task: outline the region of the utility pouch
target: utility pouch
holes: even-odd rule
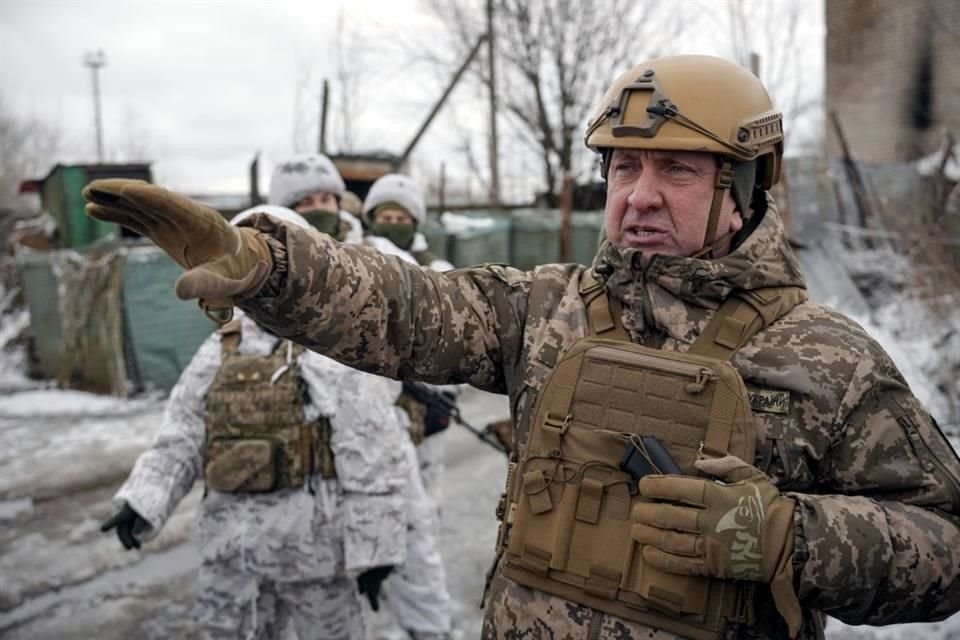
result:
[[[628,447],[641,448],[654,471],[700,475],[693,465],[701,450],[714,455],[732,454],[752,462],[756,438],[747,393],[740,375],[728,362],[707,356],[660,351],[620,341],[584,337],[573,345],[552,371],[538,399],[529,438],[507,496],[513,522],[504,550],[503,575],[518,583],[631,620],[700,640],[720,638],[729,623],[743,621],[738,583],[711,578],[666,574],[644,564],[641,547],[633,540],[633,507],[644,499],[637,493],[634,472],[642,474],[645,468],[630,457]]]
[[[273,352],[265,355],[246,355],[239,352],[240,323],[230,323],[221,330],[222,364],[206,395],[206,425],[205,478],[209,487],[218,491],[253,492],[306,487],[311,474],[320,473],[325,479],[335,476],[330,440],[330,422],[323,418],[316,422],[306,422],[304,408],[307,399],[305,384],[300,374],[298,358],[304,349],[282,340]]]
[[[267,492],[275,490],[278,479],[278,451],[274,442],[264,438],[216,438],[207,443],[207,456],[205,468],[205,479],[208,488],[216,491],[227,492]]]

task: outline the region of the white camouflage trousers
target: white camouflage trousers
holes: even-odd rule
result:
[[[439,550],[439,507],[424,480],[434,481],[433,488],[439,490],[439,475],[443,470],[444,450],[438,436],[426,439],[415,452],[411,446],[410,455],[420,456],[420,474],[414,474],[404,491],[408,504],[408,520],[406,561],[395,569],[385,582],[383,595],[387,607],[394,615],[398,624],[415,638],[446,638],[451,628],[450,598],[446,584],[445,568]],[[425,465],[424,452],[428,461]],[[424,465],[429,469],[425,474]]]
[[[194,615],[202,637],[206,640],[271,640],[279,638],[288,624],[292,624],[299,640],[363,640],[365,634],[355,580],[343,575],[326,579],[295,582],[281,582],[242,572],[217,563],[204,562],[199,570]]]

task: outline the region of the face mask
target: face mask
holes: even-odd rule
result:
[[[340,221],[339,214],[321,210],[310,210],[301,214],[314,228],[323,233],[339,239],[340,229]]]
[[[371,228],[371,234],[386,238],[399,248],[406,250],[412,245],[415,232],[415,227],[409,224],[385,223],[376,223]]]

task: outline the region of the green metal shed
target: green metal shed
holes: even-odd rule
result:
[[[87,247],[112,235],[123,237],[134,235],[114,224],[93,219],[84,214],[85,203],[81,194],[84,187],[94,180],[105,178],[120,178],[139,179],[152,182],[150,164],[57,164],[41,182],[39,190],[43,209],[51,214],[57,222],[60,238],[60,244],[64,247],[78,249]]]

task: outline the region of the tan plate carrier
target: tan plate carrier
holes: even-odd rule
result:
[[[633,506],[643,500],[630,476],[617,466],[633,435],[656,436],[686,474],[699,475],[693,464],[699,454],[717,456],[730,453],[752,463],[755,451],[755,431],[744,382],[728,359],[754,335],[806,297],[803,288],[780,288],[730,297],[711,321],[701,337],[686,354],[658,350],[631,343],[619,320],[620,308],[589,273],[580,282],[592,335],[574,342],[551,373],[539,397],[527,445],[518,466],[510,468],[504,538],[503,575],[517,583],[631,620],[695,639],[722,638],[730,623],[745,622],[752,618],[750,584],[718,579],[667,574],[644,564],[640,547],[632,538]]]
[[[205,480],[208,488],[225,492],[264,492],[305,486],[311,474],[318,473],[324,478],[334,478],[335,470],[330,442],[331,429],[327,418],[311,423],[305,421],[306,388],[299,372],[298,358],[304,348],[282,340],[273,352],[265,356],[242,355],[238,351],[241,335],[239,319],[235,319],[221,329],[222,364],[207,394]]]

